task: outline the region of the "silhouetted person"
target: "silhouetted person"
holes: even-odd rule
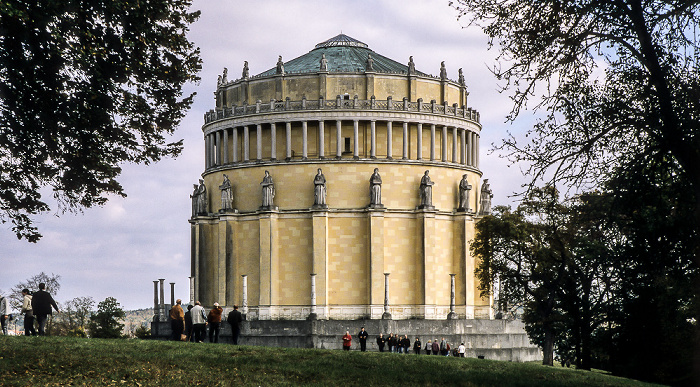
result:
[[[52,314],[52,306],[58,314],[59,308],[50,293],[46,292],[44,283],[39,283],[39,291],[36,292],[32,298],[31,304],[33,313],[36,318],[39,325],[38,334],[41,336],[45,335],[45,327],[48,316]]]
[[[227,320],[231,327],[232,333],[232,340],[234,345],[238,345],[238,340],[240,333],[240,325],[243,319],[241,314],[238,310],[238,306],[234,304],[234,308],[229,314]]]

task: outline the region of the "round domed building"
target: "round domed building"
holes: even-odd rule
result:
[[[305,319],[313,312],[320,319],[379,318],[390,315],[395,319],[417,318],[444,319],[452,312],[461,318],[490,317],[490,301],[480,297],[473,274],[475,261],[467,246],[473,235],[481,173],[478,168],[479,114],[466,106],[468,93],[461,73],[458,81],[449,80],[443,63],[439,78],[416,70],[411,57],[405,65],[373,52],[366,44],[342,34],[318,44],[312,51],[285,63],[280,56],[275,68],[250,77],[246,62],[240,78],[230,82],[225,70],[216,89],[216,108],[205,115],[206,168],[203,175],[204,199],[198,209],[194,195],[192,225],[194,296],[204,304],[243,305],[250,319]]]
[[[239,304],[248,321],[292,320],[365,321],[492,319],[491,299],[481,297],[474,274],[475,260],[468,248],[478,216],[490,212],[491,192],[479,169],[479,113],[467,106],[468,91],[460,68],[458,80],[448,79],[444,62],[437,77],[417,70],[411,57],[403,64],[375,52],[364,43],[342,34],[316,45],[312,51],[286,62],[279,56],[276,66],[260,74],[250,75],[246,61],[239,78],[231,81],[227,70],[220,76],[216,92],[216,108],[204,115],[205,170],[192,195],[192,297],[208,307],[217,302],[229,309]]]

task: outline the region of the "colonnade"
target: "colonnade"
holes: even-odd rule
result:
[[[292,146],[292,122],[299,122],[301,126],[302,147],[301,160],[309,159],[308,122],[316,122],[318,130],[318,148],[315,153],[320,159],[332,158],[341,159],[345,151],[342,134],[343,122],[353,121],[353,144],[352,155],[353,159],[360,159],[360,141],[359,130],[360,124],[370,123],[370,142],[369,159],[377,159],[377,121],[386,123],[386,159],[393,159],[393,124],[402,124],[402,146],[401,159],[408,160],[411,153],[409,147],[410,137],[409,126],[415,126],[417,132],[414,159],[451,163],[479,168],[479,134],[466,128],[407,121],[375,120],[351,119],[353,120],[335,120],[336,148],[329,153],[325,148],[326,120],[307,120],[261,123],[224,128],[205,133],[205,157],[207,169],[226,164],[264,160],[263,151],[263,125],[269,126],[270,154],[268,160],[275,161],[277,157],[277,128],[285,130],[285,157],[289,162],[293,157]],[[423,155],[423,131],[430,130],[430,140],[429,155]],[[255,155],[251,155],[250,133],[254,129],[256,141],[254,145]],[[441,142],[439,153],[436,144],[436,132],[440,132]],[[451,156],[448,148],[451,136]]]

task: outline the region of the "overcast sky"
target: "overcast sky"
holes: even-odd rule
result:
[[[504,123],[511,104],[507,96],[498,92],[498,83],[487,68],[494,65],[495,52],[487,50],[486,38],[477,27],[464,28],[447,1],[368,1],[196,1],[192,8],[202,10],[201,18],[192,26],[189,36],[201,49],[203,64],[200,83],[186,88],[197,93],[192,108],[173,137],[185,139],[182,156],[148,166],[126,165],[119,179],[128,194],[127,198],[111,198],[105,207],[89,209],[78,215],[50,213],[35,219],[44,238],[35,244],[17,240],[7,224],[0,226],[0,291],[5,294],[15,284],[43,271],[61,276],[61,288],[55,298],[61,303],[79,296],[92,296],[97,302],[113,296],[126,309],[149,308],[153,302],[153,280],[160,278],[176,283],[176,298],[189,299],[188,280],[190,264],[189,218],[191,209],[189,194],[203,171],[204,146],[201,128],[204,112],[214,107],[213,95],[218,74],[228,66],[230,79],[239,78],[244,59],[248,61],[251,75],[260,73],[275,66],[279,54],[287,61],[309,52],[317,44],[342,32],[367,44],[374,51],[405,64],[413,55],[417,70],[434,75],[439,74],[440,62],[445,61],[449,78],[456,79],[458,69],[463,68],[470,95],[469,105],[481,112],[481,168],[494,190],[493,204],[510,204],[510,196],[524,180],[517,165],[509,167],[507,161],[489,153],[491,143],[498,142],[510,131],[517,134],[527,127]],[[170,298],[169,286],[166,290],[166,303]]]

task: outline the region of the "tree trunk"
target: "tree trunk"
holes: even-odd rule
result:
[[[553,366],[553,357],[554,337],[554,332],[550,322],[546,322],[544,327],[545,335],[544,343],[543,348],[543,365]]]

